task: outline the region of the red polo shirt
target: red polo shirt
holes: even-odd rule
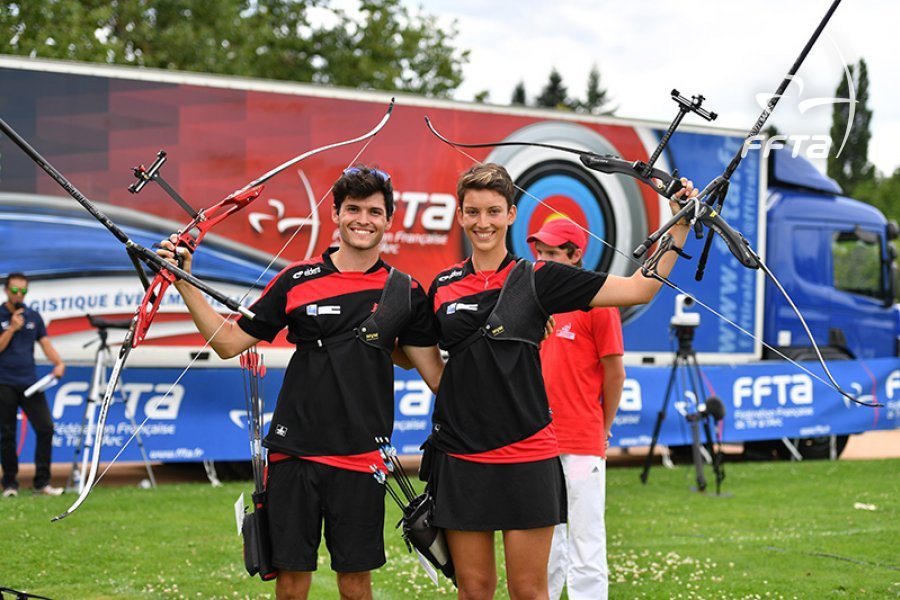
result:
[[[543,342],[540,353],[544,380],[561,453],[601,456],[605,458],[604,419],[601,403],[604,375],[600,359],[607,356],[623,354],[623,342],[620,318],[617,308],[595,308],[587,312],[577,311],[554,315],[555,325],[553,334]]]

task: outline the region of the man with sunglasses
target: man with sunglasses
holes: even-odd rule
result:
[[[0,462],[2,466],[2,497],[7,498],[16,497],[18,493],[18,460],[16,444],[17,414],[20,406],[36,433],[34,489],[34,495],[59,496],[64,490],[50,485],[50,470],[54,429],[51,414],[43,392],[38,392],[26,397],[25,392],[37,379],[34,352],[35,342],[39,343],[46,357],[54,365],[52,374],[60,379],[65,371],[65,365],[50,341],[43,321],[39,313],[24,304],[28,281],[23,273],[11,273],[6,280],[7,301],[0,306]]]
[[[218,315],[195,288],[181,281],[175,283],[200,331],[221,358],[232,357],[261,341],[270,341],[287,326],[287,340],[297,346],[287,370],[264,444],[268,449],[267,504],[273,566],[279,570],[275,595],[280,598],[307,598],[323,528],[341,598],[372,598],[370,571],[385,564],[383,541],[384,489],[374,478],[369,466],[382,464],[374,438],[392,434],[394,402],[392,353],[397,345],[434,390],[443,368],[425,292],[420,284],[381,261],[380,246],[385,231],[391,226],[394,207],[390,177],[383,171],[360,165],[345,170],[333,187],[332,221],[337,225],[338,243],[318,257],[292,264],[277,274],[251,308],[257,317],[230,322]],[[159,255],[174,260],[174,245],[168,241],[162,243]],[[178,249],[186,271],[190,268],[190,256]]]

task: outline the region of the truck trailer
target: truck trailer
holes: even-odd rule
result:
[[[704,279],[695,281],[696,260],[680,260],[670,277],[678,289],[664,288],[650,304],[621,311],[628,375],[611,444],[624,447],[648,446],[659,420],[659,443],[672,446],[690,443],[689,416],[704,413],[704,397],[720,397],[725,413],[714,422],[718,438],[758,451],[786,451],[798,458],[838,455],[849,434],[900,427],[900,312],[896,300],[896,226],[873,207],[848,197],[794,148],[751,150],[734,176],[722,214],[770,268],[806,320],[839,385],[876,409],[851,402],[830,386],[799,319],[777,287],[758,270],[744,268],[719,239],[713,244]],[[425,116],[449,138],[467,142],[534,141],[646,161],[664,134],[668,123],[576,114],[564,111],[455,102],[398,94],[389,124],[367,145],[348,146],[318,154],[270,180],[256,201],[210,233],[195,253],[194,274],[248,305],[281,267],[319,254],[335,240],[329,189],[343,169],[359,161],[391,173],[398,209],[381,247],[385,260],[428,286],[436,273],[466,256],[466,241],[455,223],[457,174],[479,161],[503,163],[519,186],[518,217],[507,240],[516,256],[535,258],[525,238],[549,218],[570,217],[590,232],[584,267],[625,276],[641,266],[631,252],[667,218],[667,201],[632,178],[588,170],[572,155],[535,147],[496,147],[458,151],[435,138],[424,125]],[[309,149],[359,135],[377,122],[392,99],[385,93],[191,73],[0,56],[0,116],[134,239],[147,247],[181,228],[190,218],[159,186],[132,195],[133,170],[165,152],[164,180],[196,210],[214,204],[268,170]],[[144,292],[122,245],[7,138],[0,138],[0,275],[21,270],[30,276],[28,304],[41,312],[56,346],[70,366],[64,380],[47,392],[56,426],[54,460],[68,462],[84,434],[98,332],[87,316],[128,320]],[[106,426],[104,461],[124,448],[120,460],[139,460],[138,450],[129,441],[138,424],[151,461],[246,460],[247,426],[239,362],[220,360],[205,347],[174,290],[165,297],[145,343],[131,354]],[[744,143],[745,132],[695,125],[687,117],[656,166],[688,176],[700,187],[718,175]],[[416,373],[396,368],[394,443],[403,454],[415,454],[429,432],[434,397]],[[263,391],[271,411],[292,349],[283,335],[261,349],[269,369]],[[676,363],[680,340],[677,315],[691,314],[690,345],[701,371],[698,385]],[[696,258],[705,240],[690,237],[685,251]],[[122,330],[107,331],[111,345],[122,344]]]

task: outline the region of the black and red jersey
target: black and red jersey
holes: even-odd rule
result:
[[[482,462],[509,463],[546,459],[558,455],[558,447],[550,425],[551,418],[541,372],[538,348],[524,341],[493,340],[481,335],[468,345],[460,343],[471,339],[476,330],[483,327],[495,307],[504,283],[518,259],[508,254],[496,271],[474,272],[470,258],[438,274],[431,285],[428,298],[437,320],[440,347],[453,349],[442,378],[435,405],[432,433],[428,441],[437,449],[458,457]],[[536,262],[534,270],[534,292],[545,314],[589,309],[590,302],[605,281],[607,275],[556,263]]]
[[[288,327],[287,339],[298,346],[288,366],[265,443],[270,450],[355,470],[368,471],[369,454],[377,450],[375,437],[389,437],[392,431],[394,406],[393,365],[389,351],[345,335],[358,327],[378,308],[391,268],[380,260],[366,272],[340,272],[329,257],[335,249],[329,249],[320,257],[291,265],[279,273],[269,284],[252,308],[256,319],[241,318],[237,323],[247,334],[271,342],[281,329]],[[409,316],[393,331],[384,333],[399,340],[399,345],[430,346],[436,343],[433,320],[424,290],[418,282],[411,281]]]

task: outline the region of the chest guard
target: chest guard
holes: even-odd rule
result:
[[[408,321],[412,312],[411,301],[411,276],[391,268],[376,309],[358,326],[352,330],[316,340],[298,347],[298,351],[315,349],[356,339],[370,346],[393,352],[397,336],[402,328]]]
[[[412,313],[411,300],[411,276],[392,268],[390,272],[377,308],[356,330],[356,337],[361,341],[366,344],[393,352],[396,339],[402,328],[408,321]]]
[[[535,286],[533,264],[526,260],[519,260],[504,282],[497,303],[484,325],[461,342],[448,349],[451,354],[467,347],[482,337],[498,341],[517,341],[539,346],[544,334],[544,326],[549,316],[544,310],[538,299]]]

